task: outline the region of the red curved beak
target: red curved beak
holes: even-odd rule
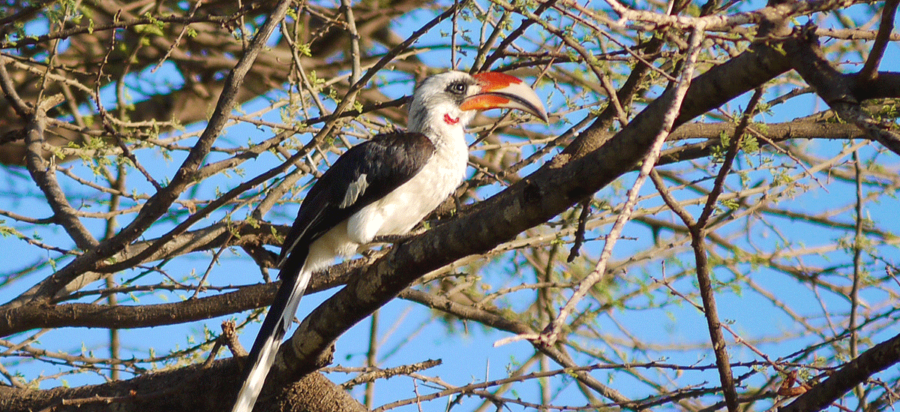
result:
[[[459,108],[463,110],[487,110],[497,108],[505,108],[518,109],[534,115],[545,122],[549,120],[541,100],[533,90],[517,77],[497,72],[486,72],[473,75],[476,81],[481,88],[481,92],[465,99]]]

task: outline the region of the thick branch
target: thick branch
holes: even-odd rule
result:
[[[0,410],[8,412],[21,412],[43,410],[74,410],[81,411],[138,410],[144,412],[196,411],[222,411],[230,407],[231,396],[216,396],[231,390],[239,384],[238,362],[232,358],[215,362],[208,367],[194,365],[167,371],[151,373],[126,381],[119,381],[98,385],[71,388],[61,387],[49,390],[17,389],[0,386]],[[339,386],[333,383],[320,374],[311,374],[297,382],[287,386],[275,396],[261,399],[258,403],[258,410],[301,410],[314,412],[347,411],[361,411],[365,409]]]
[[[860,105],[860,98],[854,94],[855,77],[842,76],[825,57],[812,28],[806,27],[802,33],[805,37],[805,41],[792,43],[792,47],[785,48],[792,59],[792,66],[829,106],[843,119],[858,126],[874,139],[895,153],[900,155],[900,134],[890,130],[890,125],[881,125],[864,112]]]
[[[8,336],[19,332],[40,328],[79,327],[112,328],[139,328],[179,324],[221,316],[266,306],[273,300],[280,282],[273,282],[262,284],[244,286],[232,292],[216,294],[212,296],[171,303],[134,306],[110,306],[76,303],[55,305],[43,303],[34,303],[10,308],[0,312],[0,336]],[[315,293],[346,284],[348,280],[358,275],[362,268],[371,262],[371,258],[363,258],[336,265],[316,274],[311,281],[307,293]]]
[[[821,410],[826,408],[860,383],[864,383],[872,375],[900,362],[900,334],[873,347],[832,374],[826,380],[815,386],[785,407],[780,409],[780,412],[804,412]]]
[[[61,103],[63,99],[61,95],[54,95],[49,101],[40,102],[34,112],[25,137],[26,145],[26,163],[31,177],[44,194],[47,201],[54,213],[54,221],[62,226],[78,247],[86,250],[97,246],[98,242],[75,215],[75,209],[71,207],[56,179],[54,168],[44,161],[41,146],[43,142],[46,128],[46,111],[57,104]]]
[[[343,332],[394,297],[420,276],[465,256],[482,253],[530,228],[547,221],[632,169],[637,162],[645,156],[658,129],[672,95],[671,90],[659,98],[605,145],[578,160],[567,163],[566,156],[559,156],[532,175],[473,209],[472,213],[435,229],[396,248],[387,256],[368,268],[366,275],[353,279],[346,287],[313,311],[302,323],[297,331],[279,353],[284,362],[276,362],[275,374],[283,377],[308,371],[319,357]],[[680,124],[758,86],[789,69],[789,62],[781,52],[757,44],[747,52],[695,79],[687,93],[676,124]],[[589,130],[585,133],[603,133],[597,130]],[[743,82],[733,82],[733,78],[742,78]]]
[[[888,0],[885,3],[882,13],[881,25],[872,48],[863,68],[860,72],[860,77],[862,81],[868,81],[872,79],[877,75],[877,71],[882,59],[894,26],[894,20],[899,1],[897,0]]]

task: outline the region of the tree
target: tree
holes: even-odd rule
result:
[[[404,106],[414,80],[450,68],[505,71],[532,80],[552,111],[550,126],[535,125],[515,113],[477,119],[469,180],[408,240],[370,250],[315,277],[310,289],[334,294],[298,313],[300,323],[284,346],[260,402],[261,408],[315,411],[410,408],[593,410],[609,407],[631,410],[882,410],[897,400],[899,351],[896,217],[899,75],[893,29],[898,1],[715,2],[587,3],[565,0],[526,2],[311,2],[212,2],[18,2],[5,4],[0,75],[4,193],[0,211],[5,253],[0,312],[0,410],[181,410],[224,410],[234,398],[243,347],[278,285],[268,271],[305,189],[348,146],[404,123]],[[490,358],[503,365],[481,366],[461,347],[469,339],[496,344]],[[406,335],[395,339],[378,313],[410,312],[398,321]],[[360,344],[341,337],[362,320],[372,338]],[[450,382],[437,376],[441,361],[464,369]],[[410,354],[399,365],[384,361],[399,352]],[[398,382],[406,389],[375,392]],[[341,347],[363,347],[356,357]],[[506,375],[480,376],[496,367]]]

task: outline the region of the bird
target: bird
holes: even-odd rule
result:
[[[381,134],[351,148],[339,157],[308,191],[300,206],[297,217],[283,243],[277,265],[282,282],[245,363],[242,385],[232,412],[251,412],[282,340],[289,327],[313,272],[329,266],[338,257],[349,257],[377,237],[404,235],[443,202],[465,180],[468,158],[468,148],[465,138],[465,128],[478,111],[499,108],[517,109],[532,114],[547,123],[548,117],[539,96],[518,77],[499,72],[468,73],[457,71],[448,71],[425,78],[415,89],[408,111],[407,130]]]

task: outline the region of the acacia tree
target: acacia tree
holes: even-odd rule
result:
[[[515,114],[479,117],[473,125],[469,180],[406,241],[379,247],[315,276],[309,291],[334,293],[304,312],[270,375],[258,410],[387,410],[405,406],[448,409],[643,410],[883,410],[898,397],[900,336],[893,325],[898,315],[896,200],[900,74],[886,71],[900,37],[892,34],[898,1],[643,2],[501,1],[412,2],[210,2],[17,2],[4,5],[0,78],[4,190],[0,210],[5,260],[0,311],[0,410],[224,410],[239,387],[241,345],[278,287],[269,270],[303,193],[335,157],[353,144],[404,123],[404,104],[415,80],[449,68],[504,71],[529,79],[547,99],[552,124],[540,127]],[[507,376],[448,382],[434,368],[443,361],[481,371],[460,351],[445,351],[414,331],[392,347],[382,348],[378,309],[398,299],[413,314],[400,321],[441,325],[442,341],[460,342],[472,335],[496,343],[497,354],[514,346],[526,357],[506,362]],[[371,337],[362,356],[334,364],[348,330],[365,319]],[[159,336],[149,343],[124,332],[224,318],[221,329],[193,328]],[[417,390],[374,396],[376,386],[397,375]],[[380,353],[413,351],[422,361],[389,367]],[[86,335],[103,334],[102,346],[85,347]]]

